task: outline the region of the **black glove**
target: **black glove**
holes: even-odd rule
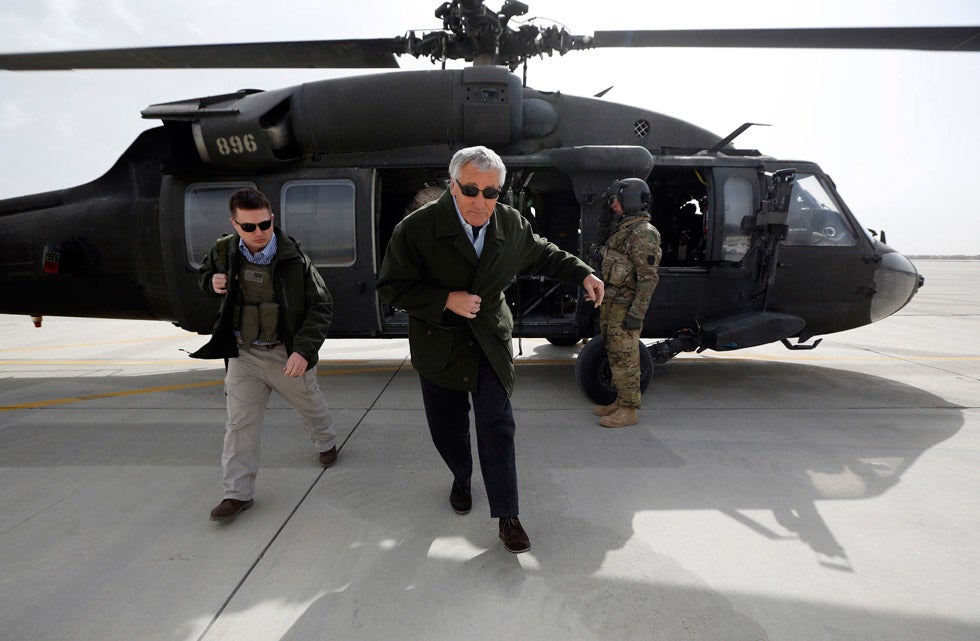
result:
[[[624,319],[622,324],[622,328],[628,330],[640,330],[642,327],[643,319],[637,318],[631,315],[627,315]]]

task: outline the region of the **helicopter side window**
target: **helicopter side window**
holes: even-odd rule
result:
[[[318,267],[347,267],[353,265],[356,259],[355,214],[355,188],[353,182],[346,180],[305,180],[284,183],[281,196],[281,222],[283,229],[303,242],[303,249]]]
[[[853,246],[857,244],[857,238],[845,215],[839,210],[831,197],[814,174],[797,174],[790,201],[787,238],[782,243],[788,246]]]
[[[257,187],[253,182],[228,182],[226,183],[198,183],[190,185],[185,191],[184,208],[185,236],[188,262],[195,268],[199,268],[205,256],[218,237],[231,232],[230,217],[228,203],[231,196],[237,189],[245,187]]]
[[[742,228],[742,222],[744,218],[753,214],[755,201],[753,184],[744,177],[734,176],[727,179],[724,184],[724,229],[722,245],[722,260],[735,263],[740,262],[748,251],[750,243],[750,234]]]

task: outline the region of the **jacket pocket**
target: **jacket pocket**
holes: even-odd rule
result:
[[[443,370],[448,364],[455,334],[455,328],[440,326],[417,318],[412,316],[409,325],[409,335],[411,359],[414,368],[420,372],[438,372]]]

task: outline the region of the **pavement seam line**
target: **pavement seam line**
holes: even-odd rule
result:
[[[228,596],[219,608],[209,623],[196,641],[203,641],[269,550],[278,539],[280,535],[324,475],[328,468],[323,468],[286,517]],[[391,384],[397,374],[402,370],[407,359],[404,359],[400,365],[393,369],[389,379],[356,423],[342,443],[338,447],[338,454],[342,450],[368,414]]]

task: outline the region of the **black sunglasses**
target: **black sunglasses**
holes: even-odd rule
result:
[[[468,197],[475,197],[481,193],[485,199],[490,200],[498,198],[501,192],[500,189],[489,187],[483,189],[482,191],[474,185],[463,185],[457,178],[456,180],[462,193]]]
[[[272,220],[271,218],[259,223],[239,223],[236,219],[234,222],[245,232],[250,233],[255,231],[256,227],[261,230],[264,231],[268,230],[272,225]]]

